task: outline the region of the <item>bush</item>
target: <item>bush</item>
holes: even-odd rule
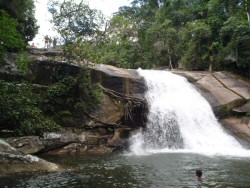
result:
[[[29,68],[30,60],[28,56],[27,52],[23,52],[19,54],[15,63],[19,72],[22,74],[26,74],[28,72]]]
[[[62,79],[58,82],[54,84],[49,88],[44,97],[42,104],[44,112],[49,116],[53,117],[55,121],[61,124],[66,125],[69,120],[75,117],[83,117],[83,115],[92,112],[96,107],[99,102],[101,90],[96,84],[91,83],[90,76],[89,72],[86,70],[81,73],[79,77],[75,78],[69,76]]]
[[[44,115],[42,111],[38,106],[37,101],[37,96],[33,93],[30,85],[25,83],[20,84],[14,83],[8,83],[0,79],[0,112],[1,116],[0,119],[0,123],[1,127],[6,129],[13,130],[16,134],[21,135],[42,135],[43,132],[47,132],[59,130],[61,127],[52,120]]]

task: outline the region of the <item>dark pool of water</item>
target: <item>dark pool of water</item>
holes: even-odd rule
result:
[[[109,155],[103,156],[74,156],[46,157],[47,160],[63,165],[63,169],[52,173],[35,173],[23,175],[0,176],[0,187],[26,187],[30,188],[43,187],[97,187],[103,188],[118,187],[130,188],[128,187],[152,187],[156,188],[177,187],[250,187],[250,158],[209,157],[195,154],[171,153],[157,154],[146,156]],[[203,180],[199,181],[195,176],[195,170],[200,167],[203,171]]]

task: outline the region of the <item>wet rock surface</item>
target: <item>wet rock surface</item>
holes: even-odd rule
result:
[[[230,117],[232,118],[223,119],[221,122],[230,132],[242,141],[243,141],[243,145],[245,143],[249,149],[250,141],[250,117],[246,117],[242,118]]]
[[[0,140],[0,166],[1,166],[0,170],[0,174],[2,175],[12,173],[32,172],[41,171],[54,171],[59,169],[59,166],[53,163],[44,160],[32,155],[28,155],[24,154],[23,153],[12,146],[5,141],[1,139]]]
[[[244,106],[250,98],[250,83],[238,78],[227,72],[216,72],[212,73],[206,72],[195,72],[177,71],[173,71],[173,73],[183,76],[193,83],[198,92],[209,102],[215,113],[219,119],[225,115],[224,112],[230,113],[234,108],[239,108]],[[244,107],[245,111],[247,109]]]

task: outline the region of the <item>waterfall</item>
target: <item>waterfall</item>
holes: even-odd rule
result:
[[[145,80],[148,89],[145,96],[149,104],[149,110],[147,126],[146,130],[142,130],[131,138],[131,153],[134,154],[139,155],[162,152],[187,152],[216,155],[229,155],[250,156],[250,152],[244,149],[236,139],[224,131],[222,127],[218,122],[209,104],[184,77],[179,76],[166,71],[146,70],[140,70],[137,71]]]

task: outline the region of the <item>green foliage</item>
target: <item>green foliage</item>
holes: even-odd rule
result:
[[[70,50],[72,57],[78,57],[99,63],[105,63],[126,68],[151,68],[154,64],[157,67],[163,67],[167,66],[175,68],[181,67],[190,70],[229,70],[250,77],[250,58],[249,35],[250,26],[249,1],[242,0],[236,1],[231,0],[227,1],[215,0],[170,0],[136,0],[132,1],[131,6],[121,7],[117,13],[103,26],[103,19],[97,16],[96,10],[92,10],[81,2],[78,6],[70,0],[60,3],[54,0],[50,9],[60,34],[64,37],[70,39],[71,50]],[[90,15],[86,18],[92,18],[93,22],[85,18],[86,15]],[[97,28],[98,24],[103,27],[103,30]],[[76,6],[82,7],[83,13]],[[79,19],[84,22],[78,22]]]
[[[99,30],[102,26],[104,20],[101,12],[91,8],[81,0],[79,4],[72,0],[67,0],[62,2],[57,0],[51,0],[48,7],[49,11],[52,15],[53,21],[55,28],[64,40],[64,55],[71,64],[71,62],[78,63],[82,66],[82,71],[77,78],[69,77],[62,78],[59,82],[51,86],[45,95],[43,107],[46,113],[54,118],[58,123],[67,124],[67,120],[71,117],[81,117],[85,114],[91,113],[96,108],[100,98],[101,91],[97,84],[91,83],[91,78],[90,71],[84,67],[87,63],[84,64],[82,61],[89,60],[99,62],[103,54],[101,30]]]
[[[97,106],[99,102],[100,96],[101,91],[97,85],[91,83],[89,73],[85,70],[83,76],[76,78],[69,76],[64,78],[55,84],[50,87],[44,97],[43,102],[43,108],[46,114],[53,117],[58,122],[63,124],[67,122],[67,118],[73,117],[77,117],[82,116],[87,113],[91,113]]]
[[[98,84],[94,83],[92,83],[91,78],[91,74],[90,70],[83,68],[83,74],[80,75],[77,81],[79,92],[80,98],[81,100],[77,103],[75,107],[81,112],[84,113],[90,113],[98,106],[96,105],[100,103],[100,98],[102,91]]]
[[[35,36],[38,30],[38,26],[36,25],[35,14],[34,9],[35,11],[34,0],[13,0],[9,1],[5,0],[0,0],[0,26],[1,24],[0,31],[0,64],[3,64],[3,58],[6,52],[13,52],[22,51],[25,47],[28,41],[31,41]],[[18,65],[22,73],[25,72],[24,64],[20,62],[24,62],[24,60],[17,60],[22,64],[18,64]]]
[[[0,119],[0,123],[1,127],[11,130],[13,130],[16,134],[21,135],[40,135],[44,132],[57,130],[61,127],[52,120],[44,115],[41,109],[39,109],[37,101],[37,96],[32,92],[32,88],[28,84],[22,83],[23,84],[12,83],[8,83],[4,81],[0,80],[0,112],[1,116]]]
[[[221,107],[220,105],[220,111],[221,117],[225,117],[224,118],[229,116],[229,110],[227,106],[226,105],[222,105]]]
[[[24,45],[24,42],[21,36],[17,30],[17,22],[12,18],[6,12],[2,10],[0,10],[0,26],[1,24],[0,31],[0,58],[2,62],[3,55],[9,50],[12,49],[23,49]]]
[[[242,22],[240,18],[236,17],[230,17],[224,24],[221,30],[220,34],[223,45],[222,58],[223,56],[224,62],[224,66],[225,68],[236,72],[244,75],[250,77],[250,44],[250,27],[246,22]]]
[[[17,68],[20,73],[25,74],[28,72],[29,68],[30,60],[28,56],[27,52],[22,52],[24,53],[20,53],[15,64],[16,64]]]
[[[10,0],[12,1],[7,0],[4,0],[0,1],[0,10],[2,10],[6,11],[11,18],[15,20],[17,24],[17,28],[18,32],[21,36],[21,37],[26,43],[34,38],[37,32],[39,27],[36,25],[35,12],[34,0]]]
[[[60,34],[63,39],[65,44],[71,44],[72,42],[76,42],[80,39],[89,39],[93,34],[97,32],[99,27],[100,27],[103,17],[101,13],[99,11],[92,9],[86,4],[82,1],[78,4],[74,2],[76,1],[70,0],[66,0],[62,2],[58,0],[51,0],[49,3],[48,9],[49,11],[52,15],[53,21],[56,31]]]
[[[207,70],[210,62],[211,62],[212,58],[211,57],[209,53],[208,55],[209,49],[210,44],[211,46],[211,36],[212,34],[210,26],[205,23],[204,21],[196,21],[198,22],[189,23],[185,32],[186,49],[183,56],[182,60],[183,64],[187,69],[192,70]]]
[[[48,110],[51,111],[53,113],[67,106],[71,108],[73,107],[74,99],[74,95],[76,92],[76,79],[75,79],[71,77],[66,77],[57,83],[51,86],[47,92],[45,97],[45,101],[44,102],[51,106],[51,109]]]

